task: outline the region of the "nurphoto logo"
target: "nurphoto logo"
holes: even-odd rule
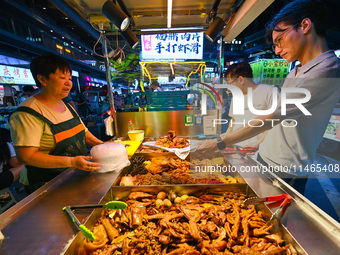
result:
[[[264,115],[268,115],[274,112],[278,105],[278,101],[276,96],[278,92],[278,88],[273,87],[272,106],[268,109],[260,110],[255,108],[253,104],[253,89],[248,87],[248,92],[245,96],[241,89],[236,86],[227,84],[220,84],[214,87],[229,89],[233,95],[233,115],[244,115],[244,110],[245,100],[246,100],[250,112],[258,116]],[[308,102],[311,98],[311,92],[304,88],[289,88],[283,87],[280,93],[281,101],[281,115],[284,116],[286,115],[287,105],[291,104],[296,106],[303,114],[307,116],[312,114],[302,105]],[[293,127],[298,124],[296,120],[292,119],[286,119],[282,120],[278,119],[268,119],[265,121],[270,121],[274,127],[274,121],[281,121],[281,125],[287,127]],[[247,125],[254,127],[260,127],[264,125],[264,121],[257,119],[252,119],[247,121]],[[206,116],[207,109],[206,96],[208,95],[204,94],[202,96],[202,103],[201,114]],[[215,119],[213,122],[214,127],[218,124],[227,124],[229,121],[226,119]],[[289,93],[299,94],[301,97],[288,98]],[[236,122],[230,124],[246,125],[246,119],[242,122]],[[252,123],[257,123],[256,125],[252,125]]]

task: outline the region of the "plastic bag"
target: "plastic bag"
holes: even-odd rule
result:
[[[130,162],[128,158],[128,154],[126,149],[124,145],[120,143],[116,143],[112,142],[113,143],[106,143],[94,146],[91,150],[90,153],[93,158],[92,161],[101,163],[101,169],[96,171],[102,173],[114,171],[119,171],[125,167],[130,165]]]
[[[104,120],[105,128],[105,132],[107,136],[114,136],[113,122],[113,118],[110,116],[109,116]]]

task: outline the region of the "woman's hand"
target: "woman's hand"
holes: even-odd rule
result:
[[[92,171],[101,169],[101,164],[96,162],[90,162],[89,160],[93,159],[92,158],[91,156],[75,156],[77,157],[73,157],[71,162],[72,166],[81,170],[88,171]]]
[[[63,168],[74,167],[83,170],[88,171],[99,170],[101,167],[101,163],[91,162],[90,161],[93,158],[90,156],[75,156],[77,157],[58,156],[45,154],[38,151],[40,149],[37,147],[15,147],[17,155],[18,161],[22,164],[30,165],[42,168]]]

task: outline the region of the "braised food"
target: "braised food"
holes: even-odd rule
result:
[[[166,151],[161,149],[148,146],[146,146],[142,144],[141,144],[137,150],[136,153],[163,153],[168,151]],[[150,140],[155,140],[155,138],[147,138],[143,141],[145,142],[152,141]]]
[[[208,174],[204,173],[195,172],[195,167],[201,162],[198,160],[191,164],[191,162],[186,160],[182,160],[178,158],[175,159],[170,157],[158,157],[144,162],[132,160],[129,174],[123,176],[120,182],[120,186],[145,185],[154,185],[177,184],[194,184],[229,183],[238,183],[237,179],[229,175],[224,175],[218,172]],[[215,158],[210,161],[210,164],[215,163],[221,164],[224,163],[222,158]]]
[[[176,136],[176,131],[172,130],[170,130],[169,132],[168,130],[168,135],[163,137],[158,137],[160,138],[156,140],[155,145],[168,148],[184,148],[189,146],[190,144],[190,142],[188,140],[184,138],[180,138]]]
[[[257,211],[253,205],[247,206],[243,205],[244,194],[228,192],[222,195],[205,194],[199,197],[185,195],[181,196],[169,196],[162,200],[163,196],[159,196],[142,192],[132,192],[127,199],[128,206],[125,210],[104,211],[93,231],[97,241],[84,240],[82,255],[109,254],[122,255],[139,254],[172,255],[189,254],[193,255],[206,254],[214,254],[218,255],[225,254],[270,254],[274,255],[297,254],[293,246],[285,242],[278,233],[274,233],[271,225],[266,222],[261,211]]]

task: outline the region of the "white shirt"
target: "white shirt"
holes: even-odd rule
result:
[[[267,85],[259,84],[252,94],[254,108],[258,110],[266,110],[271,108],[272,104],[273,94],[277,96],[278,93],[274,91],[273,86]],[[256,119],[257,115],[253,114],[249,109],[247,99],[245,95],[244,106],[244,115],[233,115],[233,98],[232,100],[229,112],[230,117],[234,118],[233,130],[237,130],[237,129],[242,127],[247,124],[249,120]],[[256,142],[262,134],[261,134],[247,140],[237,143],[236,145],[243,147],[250,143]]]
[[[285,80],[282,88],[306,88],[311,94],[311,99],[302,105],[313,115],[309,116],[303,114],[301,110],[293,104],[287,104],[287,115],[281,115],[281,97],[278,101],[278,106],[274,114],[282,119],[294,119],[298,124],[294,127],[283,127],[280,123],[269,131],[264,141],[260,146],[259,153],[263,160],[273,166],[282,165],[290,167],[303,167],[313,162],[317,148],[322,139],[334,107],[340,96],[340,61],[336,56],[333,51],[327,51],[303,66],[298,66],[291,71]],[[302,98],[300,93],[289,93],[287,98]],[[290,174],[299,175],[306,175],[306,173],[300,173],[295,171]],[[296,124],[291,121],[291,125]]]

